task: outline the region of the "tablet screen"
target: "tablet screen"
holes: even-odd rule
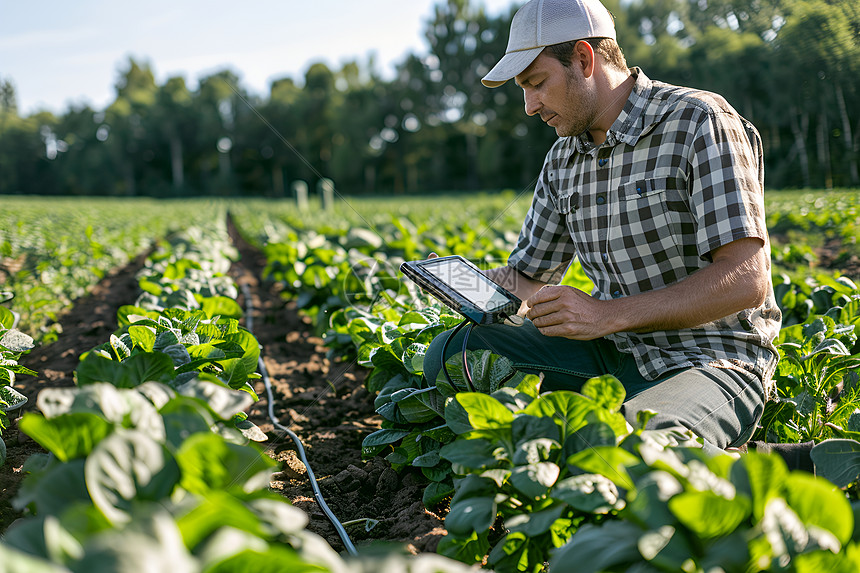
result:
[[[425,270],[460,293],[464,297],[486,312],[492,312],[510,303],[511,299],[499,290],[498,286],[481,273],[457,259],[442,258],[434,260],[425,261],[420,264]]]

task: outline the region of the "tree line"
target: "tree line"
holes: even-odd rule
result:
[[[354,194],[413,193],[460,190],[531,189],[555,130],[524,114],[520,90],[512,82],[491,91],[479,81],[504,52],[515,5],[506,13],[493,17],[469,0],[439,2],[425,23],[427,52],[405,56],[392,79],[381,79],[370,62],[351,61],[334,70],[321,62],[309,66],[300,82],[290,76],[272,82],[268,95],[250,94],[229,69],[201,78],[196,89],[189,89],[183,77],[171,77],[159,86],[148,63],[130,59],[119,69],[115,100],[103,110],[75,104],[60,115],[42,111],[22,118],[18,113],[11,79],[0,79],[0,194],[193,196],[198,195],[241,195],[291,196],[293,181],[307,181],[312,189],[321,178],[332,178],[339,192]],[[766,183],[769,188],[860,186],[860,6],[850,0],[604,0],[616,19],[618,40],[631,66],[640,66],[650,78],[718,92],[759,128],[765,145]]]

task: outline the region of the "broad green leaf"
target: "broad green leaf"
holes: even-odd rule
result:
[[[431,389],[417,390],[403,390],[409,394],[404,398],[396,400],[396,403],[403,417],[411,424],[422,424],[438,418],[439,414],[418,397],[419,395],[431,392],[435,392],[435,388]]]
[[[413,343],[406,348],[402,357],[403,364],[410,373],[417,374],[421,374],[423,371],[423,366],[427,345],[423,344]]]
[[[665,525],[674,524],[675,520],[666,503],[668,499],[684,491],[684,487],[676,477],[668,472],[660,470],[653,470],[636,479],[636,489],[635,496],[628,500],[626,508],[636,519],[650,529],[657,529]]]
[[[525,409],[523,413],[535,416],[551,418],[562,429],[562,436],[566,437],[585,425],[587,413],[597,408],[594,401],[580,394],[568,391],[555,391],[540,396]]]
[[[434,481],[429,484],[424,490],[422,500],[424,506],[431,509],[453,495],[454,489],[449,483]]]
[[[435,467],[441,460],[441,458],[438,450],[433,450],[416,457],[411,461],[411,465],[415,467]]]
[[[526,414],[519,414],[514,419],[511,425],[511,439],[514,444],[531,439],[543,437],[558,441],[560,437],[560,431],[553,419],[546,417],[534,416]]]
[[[332,570],[323,563],[311,563],[308,558],[298,554],[294,549],[288,546],[270,545],[264,550],[245,549],[225,557],[222,561],[218,561],[206,569],[206,573],[264,573],[286,571],[293,573],[322,573]]]
[[[586,472],[604,475],[619,486],[629,490],[633,489],[634,485],[626,468],[641,462],[638,457],[623,449],[613,446],[600,446],[578,452],[567,459],[568,466],[578,468]]]
[[[578,510],[588,513],[604,514],[614,509],[620,509],[625,504],[620,499],[618,491],[614,483],[604,476],[597,474],[583,474],[563,479],[554,485],[550,494],[553,499],[561,500]]]
[[[487,559],[487,565],[500,572],[509,571],[526,571],[530,570],[537,571],[536,566],[533,562],[544,563],[543,555],[537,558],[532,556],[532,547],[529,537],[521,532],[510,532],[492,548]]]
[[[752,557],[751,549],[763,540],[760,536],[751,542],[749,542],[749,529],[742,527],[729,535],[712,541],[708,546],[706,554],[698,564],[703,571],[715,571],[719,568],[725,571],[746,571],[751,563],[763,563]],[[682,554],[687,557],[693,552],[684,542],[686,549]],[[677,548],[670,545],[670,555],[674,555]],[[680,535],[675,535],[672,540],[673,543],[681,539]],[[666,569],[672,569],[671,565]]]
[[[90,494],[87,489],[84,474],[85,458],[79,458],[66,462],[61,462],[54,458],[49,458],[46,453],[47,463],[44,467],[36,468],[26,468],[33,472],[29,478],[22,481],[20,488],[12,502],[12,506],[19,511],[31,506],[39,515],[60,515],[71,507],[82,503],[87,505],[91,504]],[[62,488],[56,485],[62,483]]]
[[[378,394],[374,401],[374,408],[377,409],[383,405],[392,401],[393,396],[402,390],[415,390],[416,381],[411,377],[404,376],[402,373],[398,373],[385,382],[384,386],[380,389]]]
[[[192,356],[198,359],[198,363],[194,368],[209,361],[226,358],[225,353],[209,344],[202,345],[186,346],[182,344],[173,344],[163,348],[161,352],[168,355],[172,360],[174,365],[178,372],[188,371],[191,366],[189,365],[192,361]],[[188,368],[180,368],[188,364]]]
[[[167,511],[161,510],[149,515],[135,515],[135,519],[124,528],[103,531],[89,538],[84,546],[84,557],[75,564],[77,571],[124,573],[135,573],[141,571],[141,564],[154,571],[169,571],[173,573],[192,573],[198,570],[196,561],[189,553],[174,521]]]
[[[850,545],[838,553],[822,550],[798,555],[791,561],[797,573],[855,573],[860,570],[860,549],[855,545]]]
[[[245,351],[242,357],[230,359],[219,362],[224,370],[217,376],[233,388],[238,388],[244,384],[250,375],[256,371],[260,354],[260,349],[259,342],[246,330],[240,330],[239,332],[227,336],[227,341],[239,344]]]
[[[210,411],[203,405],[199,401],[183,397],[178,397],[170,401],[160,412],[164,423],[167,445],[173,451],[181,447],[187,438],[194,434],[211,432],[215,421]]]
[[[113,383],[119,387],[132,388],[149,381],[163,382],[174,378],[174,365],[170,357],[160,352],[142,352],[129,357],[121,363],[121,379]]]
[[[557,457],[556,453],[560,450],[560,446],[557,441],[547,438],[534,438],[534,439],[522,441],[516,445],[513,456],[512,462],[517,465],[529,464],[533,464],[544,461],[552,461]]]
[[[176,455],[177,461],[181,470],[181,486],[192,493],[205,494],[211,490],[224,490],[238,494],[264,489],[268,487],[274,461],[253,447],[236,445],[227,442],[219,436],[211,433],[199,433],[191,436],[183,442]]]
[[[584,384],[581,390],[582,394],[591,398],[600,406],[612,412],[618,412],[625,398],[626,394],[624,387],[617,378],[611,375],[604,375],[589,380]]]
[[[479,469],[488,466],[495,465],[498,461],[494,454],[496,447],[493,443],[488,440],[482,439],[459,439],[442,447],[440,453],[442,457],[454,463],[459,464],[468,469]]]
[[[816,474],[829,480],[839,487],[844,487],[860,479],[860,442],[848,439],[829,439],[815,445],[810,452],[816,470]]]
[[[47,450],[64,462],[89,455],[97,445],[113,431],[114,425],[95,414],[82,412],[61,415],[48,419],[38,414],[26,413],[20,421],[19,426],[22,431]]]
[[[540,376],[532,374],[527,374],[519,383],[516,387],[518,391],[533,398],[537,398],[540,393],[540,387],[543,379]]]
[[[201,303],[201,307],[208,317],[220,316],[240,319],[243,315],[243,311],[236,301],[230,298],[223,296],[205,297]]]
[[[451,430],[456,434],[464,434],[473,430],[473,428],[470,423],[468,413],[464,407],[454,398],[447,398],[445,404],[444,415],[446,423]]]
[[[259,536],[264,536],[265,532],[260,521],[251,509],[234,496],[221,491],[213,491],[200,498],[199,502],[188,511],[179,516],[176,521],[186,545],[192,550],[197,551],[198,545],[219,529],[226,527],[235,528]],[[298,524],[307,524],[307,516],[295,515],[294,518]]]
[[[7,532],[8,542],[5,538],[4,543],[0,545],[0,559],[7,571],[19,573],[69,573],[69,569],[65,567],[42,558],[31,552],[26,552],[19,550],[21,543],[18,539],[18,535],[10,536]],[[5,310],[0,306],[0,311]]]
[[[511,362],[508,358],[493,353],[489,350],[479,350],[477,351],[467,351],[467,358],[473,382],[478,392],[491,394],[497,390],[508,380],[516,374]]]
[[[555,484],[560,474],[560,469],[558,465],[550,462],[539,462],[535,463],[516,467],[512,470],[510,480],[513,486],[522,493],[534,499],[538,498],[546,494],[547,490]]]
[[[426,407],[436,413],[437,416],[444,418],[445,404],[445,399],[436,387],[433,387],[425,392],[416,395],[416,398],[422,402]],[[446,431],[451,434],[450,430],[446,427]]]
[[[146,279],[141,279],[138,283],[139,288],[144,292],[152,294],[156,296],[160,296],[164,291],[163,287],[157,283]]]
[[[689,566],[690,557],[694,551],[683,534],[679,534],[673,526],[665,525],[655,530],[649,531],[640,537],[637,544],[641,554],[650,564],[664,571],[684,571],[685,565]],[[740,548],[735,547],[735,553],[745,554],[745,545],[741,538]]]
[[[795,512],[791,509],[783,498],[772,498],[766,504],[763,518],[760,522],[760,526],[769,545],[769,552],[776,561],[786,563],[793,556],[805,550],[810,540],[809,532]]]
[[[559,504],[553,507],[532,513],[519,513],[505,520],[505,528],[512,532],[519,532],[531,537],[537,536],[547,532],[555,521],[559,518],[564,510],[564,504]]]
[[[130,342],[130,337],[126,334],[120,337],[110,334],[109,344],[113,351],[113,354],[117,360],[121,362],[130,356],[131,350],[126,342]]]
[[[398,388],[408,387],[412,385],[407,380],[401,365],[395,368],[391,367],[374,367],[365,381],[365,386],[371,394],[381,393],[387,384],[401,384]],[[398,379],[398,383],[393,381]]]
[[[751,503],[749,499],[744,496],[737,496],[733,499],[727,499],[711,491],[687,491],[673,497],[668,501],[669,508],[679,521],[702,538],[708,539],[727,535],[733,531],[750,515]]]
[[[851,507],[842,491],[833,486],[830,482],[807,473],[793,470],[788,476],[784,483],[786,501],[806,526],[816,526],[832,532],[842,545],[846,544],[852,535],[854,527],[854,517]]]
[[[15,315],[8,309],[4,307],[0,306],[0,328],[11,329],[13,324],[15,320]]]
[[[128,523],[132,518],[131,511],[133,504],[143,501],[160,501],[170,495],[180,478],[179,469],[174,460],[163,446],[141,431],[120,429],[101,441],[86,460],[84,470],[86,482],[94,504],[115,525]]]
[[[638,540],[644,531],[631,523],[624,521],[609,521],[599,527],[591,524],[585,524],[578,529],[569,543],[555,551],[550,560],[550,570],[564,570],[567,565],[575,563],[577,573],[597,573],[608,570],[626,570],[623,566],[642,562],[642,557],[638,548]]]
[[[442,537],[437,547],[437,553],[467,564],[480,564],[490,550],[490,546],[487,540],[487,532],[473,532],[466,536],[447,535]]]
[[[602,422],[594,422],[586,425],[581,428],[568,437],[564,445],[564,455],[569,456],[580,451],[600,446],[614,446],[616,443],[616,435],[612,428],[607,424]]]
[[[18,330],[12,329],[4,331],[0,337],[0,346],[14,353],[22,353],[31,350],[34,346],[34,341],[32,337]]]
[[[482,533],[488,530],[495,520],[497,507],[492,495],[471,497],[461,500],[456,500],[456,494],[445,520],[445,527],[450,533],[459,537],[469,536],[472,532]]]
[[[362,443],[362,448],[369,448],[396,443],[411,432],[405,430],[389,429],[383,428],[372,433],[365,437]]]
[[[139,348],[146,352],[152,352],[155,344],[156,337],[156,333],[153,328],[146,326],[132,324],[128,329],[128,333],[135,347]]]
[[[27,552],[32,555],[44,556],[55,562],[61,563],[73,561],[81,558],[84,552],[80,542],[67,530],[56,516],[52,515],[34,517],[27,520],[19,520],[19,527],[14,524],[4,535],[4,545],[8,545]],[[3,566],[5,571],[23,571],[12,567],[4,561]]]
[[[513,387],[505,386],[492,393],[491,396],[496,399],[514,413],[522,412],[533,400],[533,398],[518,391]]]
[[[475,429],[499,429],[510,425],[513,420],[513,414],[497,400],[483,393],[468,392],[459,394],[454,398],[467,412],[469,424]]]
[[[226,387],[219,383],[209,382],[198,378],[176,387],[176,391],[181,395],[199,400],[203,403],[218,417],[222,420],[229,420],[236,414],[247,409],[253,403],[253,399],[246,393]]]

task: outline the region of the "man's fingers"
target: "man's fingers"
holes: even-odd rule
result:
[[[428,256],[428,259],[431,259],[438,258],[438,256],[435,252],[431,252]]]
[[[563,324],[563,321],[561,313],[555,312],[549,312],[545,314],[536,314],[528,317],[537,328],[541,329],[548,327]]]
[[[538,304],[543,303],[557,299],[560,297],[563,291],[563,287],[559,287],[555,285],[549,285],[543,287],[530,297],[527,302],[528,302],[529,306],[534,306]]]

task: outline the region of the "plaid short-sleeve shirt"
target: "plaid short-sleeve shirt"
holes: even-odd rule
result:
[[[743,237],[761,238],[769,248],[763,205],[763,163],[760,137],[756,129],[717,94],[650,81],[639,68],[632,68],[636,79],[631,95],[601,145],[594,145],[584,136],[559,138],[547,155],[517,244],[507,264],[528,276],[547,283],[559,283],[575,255],[595,286],[592,296],[603,300],[638,294],[672,285],[711,263],[711,251]],[[643,333],[620,332],[609,336],[620,351],[633,354],[642,375],[652,381],[672,370],[705,365],[751,371],[762,379],[768,392],[778,355],[772,343],[780,328],[781,317],[771,289],[765,304],[693,328]]]

